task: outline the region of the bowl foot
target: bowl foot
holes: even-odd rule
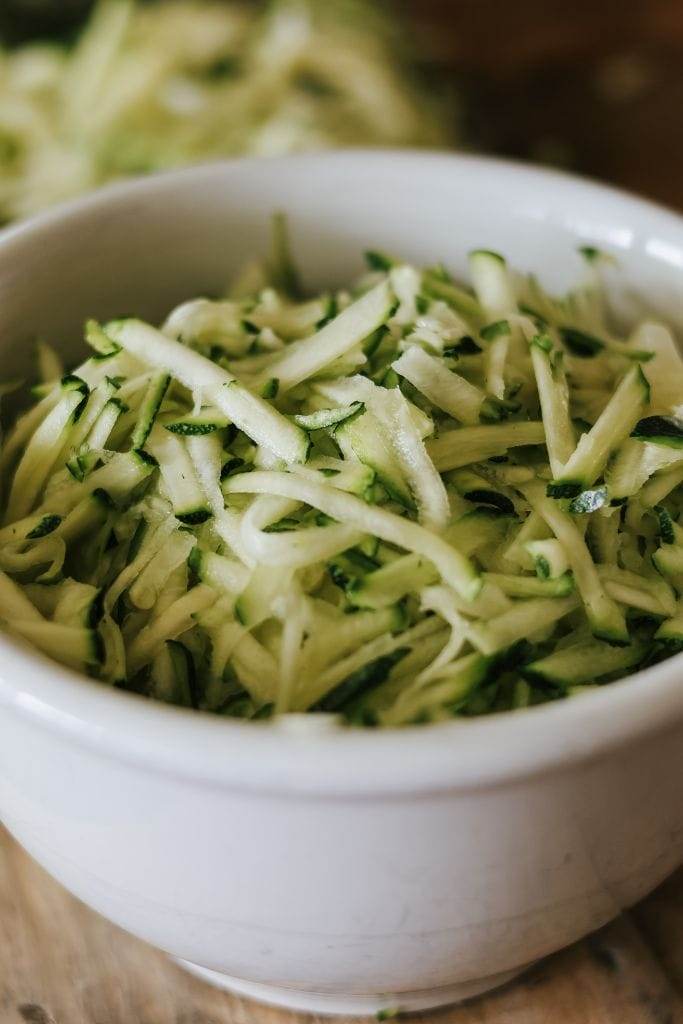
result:
[[[310,991],[251,982],[229,976],[194,964],[184,960],[177,960],[179,964],[193,974],[210,983],[256,1001],[301,1012],[334,1015],[361,1016],[375,1015],[379,1010],[394,1009],[404,1012],[414,1012],[442,1007],[472,998],[505,984],[527,968],[523,967],[478,979],[443,987],[382,995],[345,994]]]

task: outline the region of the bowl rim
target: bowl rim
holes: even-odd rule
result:
[[[216,787],[270,793],[333,797],[406,796],[500,785],[609,755],[624,745],[679,728],[683,712],[683,688],[677,679],[683,668],[683,652],[623,680],[590,691],[571,700],[467,720],[392,730],[337,729],[308,716],[295,716],[271,723],[246,723],[164,704],[104,686],[56,663],[7,634],[0,635],[0,707],[72,744],[153,772]],[[515,180],[619,203],[627,214],[664,221],[679,232],[683,251],[683,218],[655,203],[578,176],[503,159],[425,150],[357,149],[271,158],[236,158],[120,182],[60,205],[0,232],[0,250],[39,237],[44,230],[138,198],[149,192],[233,174],[249,174],[251,166],[268,164],[276,176],[282,167],[311,169],[346,161],[402,162],[405,167],[447,165],[499,173],[502,180]]]

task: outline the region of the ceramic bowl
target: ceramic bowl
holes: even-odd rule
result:
[[[0,813],[12,833],[57,880],[108,918],[219,983],[279,1004],[319,1011],[365,1013],[389,1006],[420,1010],[482,992],[599,926],[653,889],[683,858],[683,665],[681,655],[631,678],[566,702],[481,719],[389,731],[332,730],[312,736],[294,719],[279,725],[242,723],[155,704],[75,675],[3,635],[0,639]],[[246,258],[265,248],[271,211],[287,210],[297,252],[311,288],[346,282],[359,271],[364,248],[384,249],[421,264],[442,260],[457,272],[474,246],[497,249],[553,287],[568,286],[581,271],[577,246],[591,244],[617,254],[623,272],[619,299],[625,315],[645,306],[680,319],[683,260],[683,220],[643,201],[571,177],[496,161],[436,154],[356,151],[264,161],[237,161],[119,185],[11,229],[0,236],[0,344],[3,377],[29,370],[31,339],[40,334],[76,356],[83,319],[135,313],[155,320],[181,299],[219,291]]]

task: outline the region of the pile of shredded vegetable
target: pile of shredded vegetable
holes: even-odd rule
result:
[[[34,44],[0,52],[0,220],[12,220],[118,177],[245,153],[264,155],[348,145],[442,145],[452,141],[450,126],[415,83],[392,22],[367,0],[274,0],[268,7],[215,0],[164,0],[143,6],[132,0],[100,0],[75,46]]]
[[[514,274],[501,256],[484,250],[470,254],[472,289],[457,283],[442,266],[420,269],[368,252],[369,272],[351,289],[303,299],[281,220],[276,221],[272,256],[249,269],[225,300],[193,299],[174,310],[160,329],[133,318],[85,326],[93,354],[67,375],[53,349],[39,345],[36,403],[19,418],[3,446],[4,524],[0,530],[0,616],[6,628],[52,657],[107,683],[176,704],[249,720],[294,712],[326,712],[354,724],[396,726],[519,708],[582,692],[665,658],[683,644],[683,364],[667,326],[645,321],[624,337],[611,326],[601,281],[603,256],[585,249],[585,282],[562,300],[547,295],[535,279]]]

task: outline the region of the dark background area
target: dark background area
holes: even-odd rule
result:
[[[431,53],[432,65],[459,79],[466,99],[466,123],[474,145],[513,156],[538,159],[567,166],[683,209],[683,0],[518,0],[517,4],[491,0],[402,0],[401,6],[415,26],[418,50]]]
[[[407,38],[433,88],[444,92],[455,86],[462,96],[460,115],[467,144],[473,148],[559,165],[620,185],[683,210],[683,0],[518,0],[517,4],[497,0],[395,0],[406,21]],[[0,0],[0,34],[15,39],[73,29],[90,5],[90,0]]]

